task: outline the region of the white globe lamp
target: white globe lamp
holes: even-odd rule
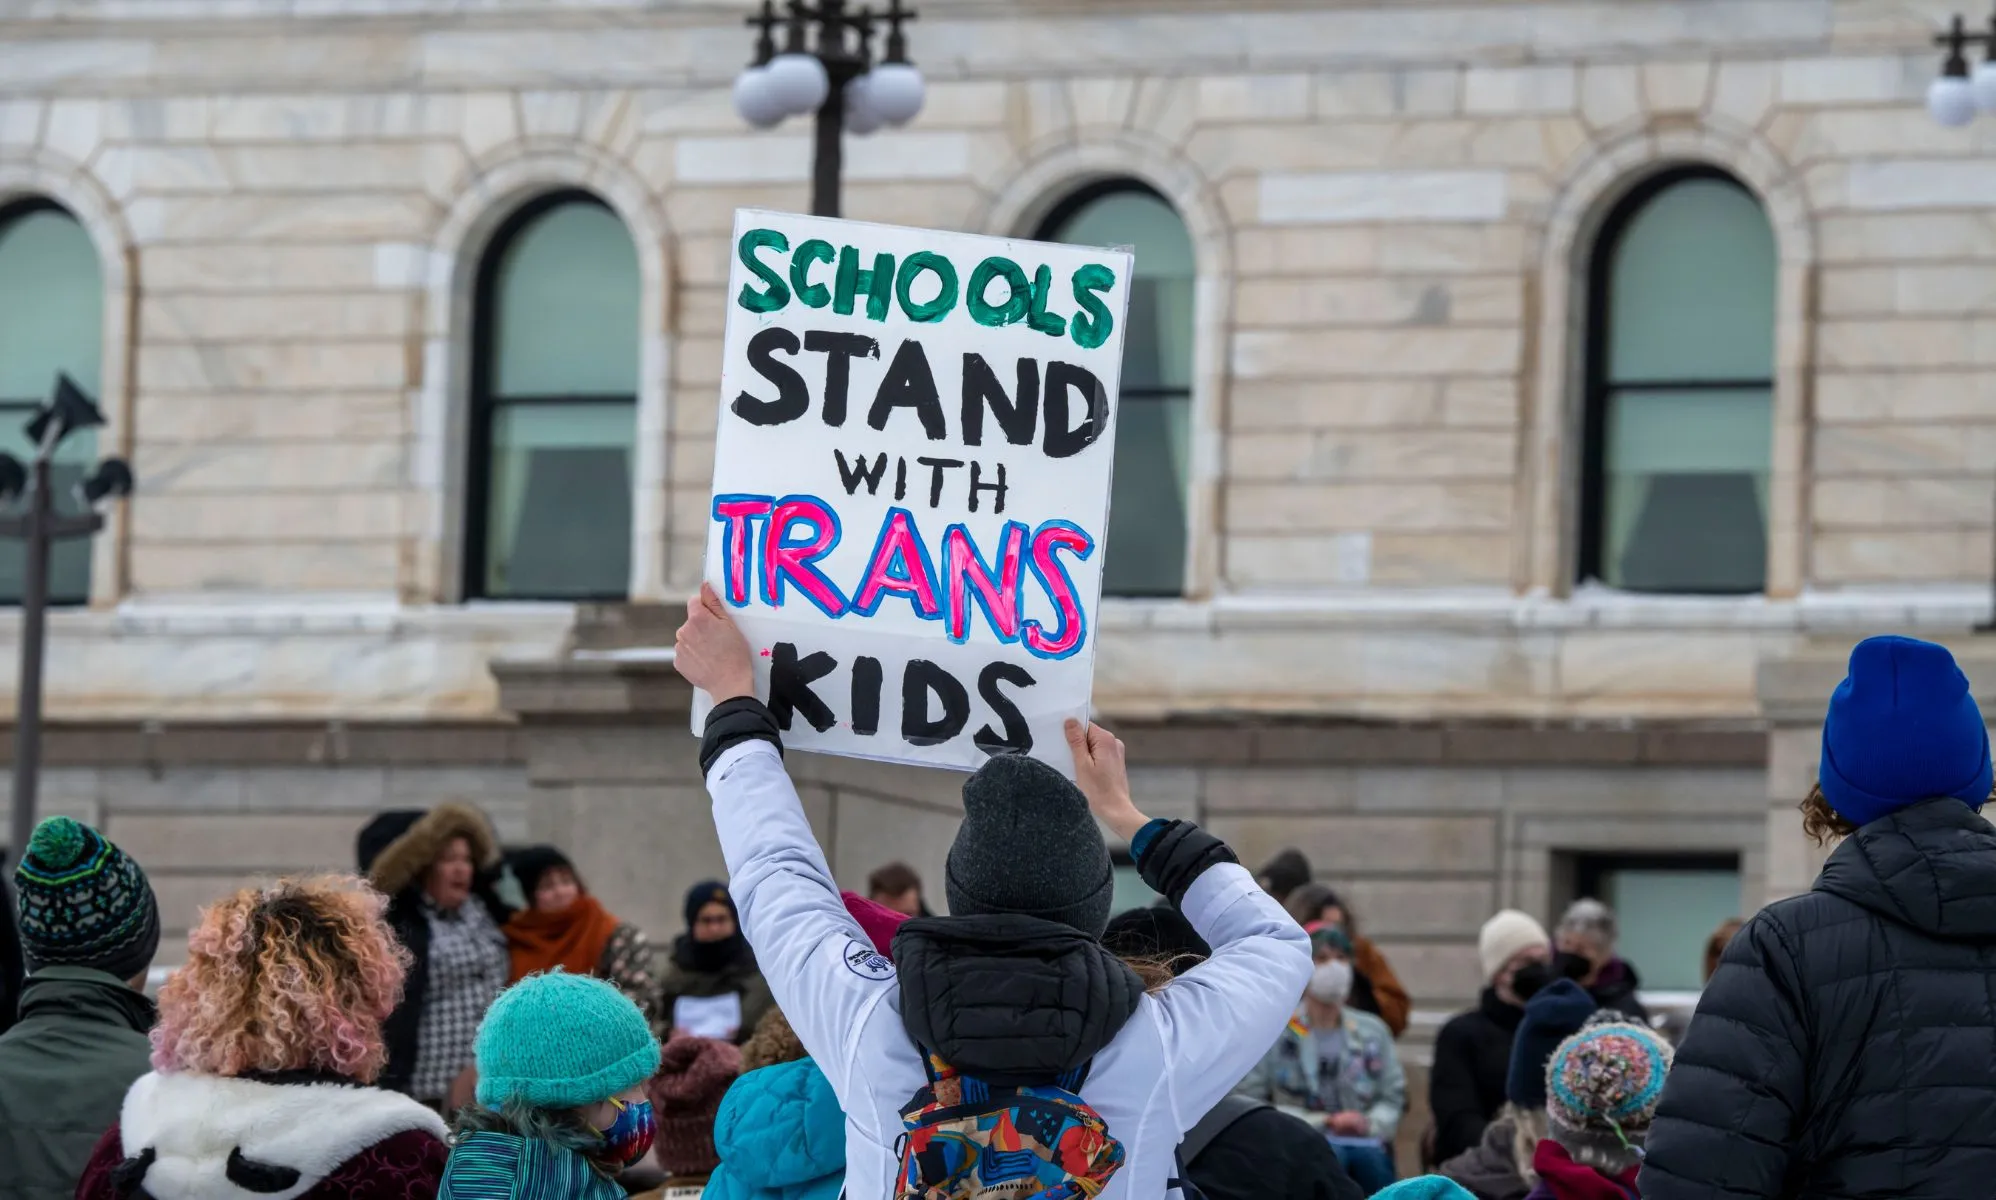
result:
[[[870,135],[880,129],[883,123],[881,116],[872,103],[870,75],[861,75],[851,80],[844,88],[845,129],[856,136]]]
[[[1977,111],[1976,91],[1969,78],[1961,75],[1945,74],[1933,81],[1928,93],[1927,103],[1930,116],[1943,127],[1961,127],[1972,121]]]
[[[1970,84],[1976,107],[1983,112],[1996,112],[1996,60],[1984,62],[1976,67],[1970,79]]]
[[[868,75],[868,101],[874,112],[887,124],[897,126],[905,124],[920,112],[925,98],[925,83],[917,67],[904,62],[888,62],[874,68]]]
[[[802,115],[815,111],[829,94],[829,78],[823,63],[814,55],[797,51],[791,51],[776,56],[767,68],[771,82],[787,114]]]
[[[767,129],[779,124],[788,113],[766,67],[751,67],[741,72],[734,84],[733,98],[737,113],[749,125],[758,129]]]

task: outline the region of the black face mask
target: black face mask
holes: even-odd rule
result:
[[[1511,989],[1521,1005],[1558,978],[1550,964],[1542,961],[1534,961],[1521,966],[1512,973]]]
[[[1562,978],[1580,981],[1593,971],[1593,962],[1583,955],[1566,951],[1560,951],[1555,954],[1551,969],[1555,978]]]

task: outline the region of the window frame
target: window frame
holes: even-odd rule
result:
[[[1193,238],[1178,207],[1169,196],[1139,178],[1122,175],[1092,181],[1067,193],[1035,223],[1032,240],[1062,244],[1053,234],[1096,202],[1120,195],[1134,195],[1152,198],[1165,205],[1183,226],[1189,244]],[[1150,602],[1187,599],[1191,592],[1189,575],[1192,568],[1194,479],[1188,478],[1184,491],[1183,558],[1178,580],[1173,590],[1146,592],[1109,592],[1105,572],[1102,599]],[[1164,402],[1183,398],[1191,415],[1197,394],[1196,362],[1192,379],[1183,388],[1130,388],[1119,384],[1117,401]],[[1197,344],[1196,311],[1193,328],[1187,328],[1187,337]],[[1197,434],[1196,420],[1189,417],[1194,438]],[[1195,259],[1194,281],[1196,286],[1198,275]]]
[[[27,194],[0,204],[0,233],[26,217],[45,212],[58,214],[75,224],[89,239],[89,232],[78,215],[66,205],[45,194]],[[86,560],[83,592],[79,595],[57,593],[55,573],[51,569],[47,605],[52,608],[84,608],[89,606],[98,565],[95,559],[95,537],[84,540]],[[51,395],[28,398],[0,396],[0,422],[17,416],[26,419],[52,398],[54,382],[50,380]],[[23,597],[0,592],[0,610],[20,608]],[[103,279],[104,268],[93,241],[92,255],[101,288],[108,286]],[[54,499],[59,511],[64,509],[63,498],[59,495]],[[100,340],[99,357],[103,356],[104,348]],[[26,543],[19,543],[25,556]],[[93,450],[93,459],[99,455]]]
[[[1584,313],[1581,430],[1581,465],[1579,481],[1575,583],[1607,586],[1603,569],[1605,514],[1607,412],[1615,392],[1668,391],[1691,392],[1761,389],[1773,396],[1778,383],[1772,366],[1767,376],[1756,378],[1612,381],[1609,377],[1611,293],[1616,252],[1635,218],[1663,193],[1680,184],[1699,181],[1721,182],[1748,196],[1767,220],[1766,206],[1757,194],[1732,173],[1710,164],[1690,164],[1651,174],[1614,204],[1592,240],[1586,276],[1586,304]],[[1765,594],[1771,566],[1765,566],[1759,591],[1685,589],[1641,594],[1670,595],[1752,596]]]
[[[468,405],[468,453],[465,478],[460,589],[462,600],[501,603],[624,603],[632,599],[629,581],[616,592],[539,596],[522,593],[491,594],[485,585],[490,558],[489,512],[493,467],[493,434],[498,413],[505,407],[628,404],[636,421],[639,394],[498,396],[493,387],[497,358],[496,335],[500,266],[515,241],[544,215],[569,204],[584,203],[603,209],[624,224],[614,208],[592,191],[570,187],[543,193],[520,205],[495,230],[482,251],[473,289]],[[629,497],[634,527],[637,515],[636,494]]]

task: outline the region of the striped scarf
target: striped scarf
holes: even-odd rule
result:
[[[437,1194],[439,1200],[621,1200],[627,1195],[622,1187],[598,1171],[582,1156],[539,1140],[490,1131],[473,1131],[459,1134],[452,1149]]]

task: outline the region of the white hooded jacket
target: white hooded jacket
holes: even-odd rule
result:
[[[730,747],[715,759],[707,776],[715,819],[743,926],[775,1000],[834,1090],[846,1115],[848,1200],[891,1200],[899,1167],[894,1146],[905,1130],[899,1111],[927,1081],[918,1052],[903,1026],[895,967],[875,951],[847,909],[775,746],[752,739]],[[1127,1159],[1099,1200],[1148,1200],[1165,1195],[1180,1138],[1256,1064],[1277,1038],[1310,977],[1308,937],[1239,864],[1226,863],[1206,869],[1184,893],[1181,911],[1213,949],[1212,957],[1139,1002],[1136,1012],[1094,1060],[1081,1093],[1124,1147]]]

